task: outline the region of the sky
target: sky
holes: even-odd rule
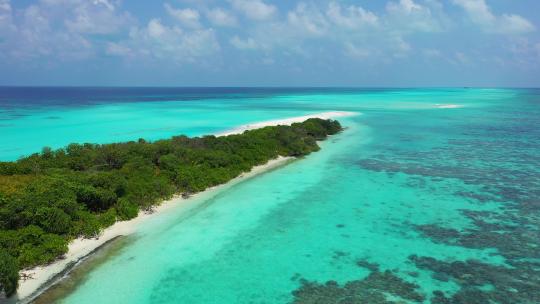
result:
[[[354,1],[290,0],[151,0],[0,0],[0,85],[109,86],[344,86],[367,87],[448,87],[452,86],[507,87],[540,87],[540,0],[358,0]]]

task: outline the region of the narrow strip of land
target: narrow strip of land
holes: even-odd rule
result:
[[[281,119],[272,120],[243,125],[227,131],[218,133],[217,132],[216,136],[224,136],[243,133],[245,131],[269,126],[286,125],[290,125],[294,123],[302,122],[306,120],[311,118],[330,119],[335,119],[339,117],[344,117],[357,115],[360,114],[356,112],[340,111],[329,111],[320,113],[307,115]]]
[[[56,261],[48,265],[35,267],[21,272],[21,278],[27,278],[20,280],[16,297],[24,302],[30,300],[38,293],[52,284],[51,280],[66,269],[109,241],[120,236],[128,235],[137,231],[137,227],[144,221],[171,211],[175,208],[184,208],[188,209],[191,203],[211,196],[224,188],[242,181],[285,164],[293,158],[291,157],[278,157],[263,165],[254,167],[250,172],[245,173],[222,185],[210,188],[204,191],[187,198],[178,195],[171,199],[163,202],[154,208],[151,213],[141,211],[136,218],[126,221],[120,221],[103,230],[99,237],[94,239],[80,238],[73,240],[69,245],[68,251],[63,258]],[[261,128],[266,126],[289,125],[312,118],[328,119],[333,118],[357,115],[359,113],[351,112],[333,111],[309,115],[261,122],[241,126],[228,131],[217,133],[216,136],[224,136],[243,133],[244,131]]]

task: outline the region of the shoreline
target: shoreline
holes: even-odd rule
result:
[[[298,122],[302,122],[310,118],[330,119],[334,119],[340,117],[344,117],[360,115],[361,114],[357,112],[337,111],[330,111],[328,112],[323,112],[319,113],[282,119],[278,119],[258,122],[250,124],[242,125],[232,129],[214,134],[216,136],[225,136],[229,135],[240,134],[244,132],[244,131],[261,128],[269,126],[286,125],[290,125]]]
[[[271,160],[265,164],[253,167],[250,171],[244,173],[225,183],[205,190],[195,194],[188,198],[182,198],[181,193],[168,200],[163,201],[158,205],[154,206],[151,213],[140,211],[136,218],[126,221],[119,221],[103,230],[98,238],[91,239],[77,238],[70,242],[68,246],[68,252],[61,258],[47,265],[40,266],[20,271],[21,275],[30,275],[31,278],[24,280],[20,279],[17,292],[12,299],[16,302],[27,303],[34,299],[61,280],[57,276],[77,266],[76,264],[90,255],[103,245],[119,237],[135,233],[139,224],[151,218],[165,213],[172,208],[189,207],[190,203],[197,201],[201,197],[214,194],[219,190],[233,185],[286,164],[295,158],[280,156]],[[256,129],[268,126],[287,125],[298,122],[302,122],[310,118],[317,118],[326,119],[358,115],[358,113],[350,112],[334,111],[260,122],[240,126],[231,130],[217,133],[214,136],[224,136],[242,133],[247,130]]]

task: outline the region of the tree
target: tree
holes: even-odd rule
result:
[[[4,292],[8,297],[14,294],[18,286],[19,275],[18,268],[17,260],[6,252],[4,249],[0,248],[0,292]]]
[[[136,217],[138,214],[138,207],[134,204],[130,203],[127,199],[123,198],[122,198],[118,200],[116,207],[118,217],[122,220],[129,220]]]
[[[42,207],[37,210],[35,217],[37,222],[36,224],[43,228],[45,231],[57,234],[65,234],[69,232],[71,224],[71,220],[70,216],[60,209],[56,208]]]

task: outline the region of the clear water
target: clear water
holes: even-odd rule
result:
[[[332,293],[323,287],[326,281],[336,281],[342,291],[364,292],[353,285],[359,282],[370,282],[368,289],[392,302],[465,303],[539,303],[540,278],[540,90],[489,89],[371,90],[337,89],[116,89],[70,89],[76,92],[23,93],[1,88],[0,109],[2,142],[0,158],[9,159],[37,151],[44,145],[60,147],[70,142],[107,142],[142,138],[153,139],[179,134],[197,135],[225,130],[249,122],[335,110],[357,111],[363,115],[340,119],[348,130],[323,143],[321,151],[283,167],[233,186],[200,201],[188,212],[180,210],[147,222],[118,249],[77,276],[77,282],[52,295],[45,295],[41,302],[80,303],[155,303],[310,303],[304,296],[316,294],[307,287],[318,286],[321,294]],[[409,288],[424,298],[412,300],[389,279],[373,281],[369,275],[388,271],[397,280],[417,284]],[[375,294],[362,295],[363,303],[376,303]],[[455,104],[458,108],[438,108],[442,104]]]

